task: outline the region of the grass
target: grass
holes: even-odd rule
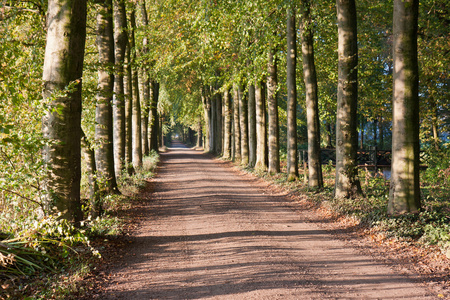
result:
[[[123,231],[126,222],[122,219],[119,212],[131,207],[136,196],[145,185],[147,179],[152,177],[160,156],[154,152],[149,156],[144,158],[142,168],[138,169],[133,175],[124,174],[118,181],[122,195],[108,195],[102,199],[104,213],[101,217],[93,218],[87,217],[82,223],[81,228],[77,229],[66,222],[58,219],[58,216],[50,216],[43,218],[31,208],[22,211],[22,215],[12,204],[3,206],[0,217],[0,299],[76,299],[78,295],[82,295],[86,286],[80,284],[98,262],[101,252],[91,246],[90,240],[94,238],[100,238],[104,241],[113,236],[119,236]],[[87,215],[89,209],[87,205],[84,209]],[[14,220],[9,219],[14,215]]]

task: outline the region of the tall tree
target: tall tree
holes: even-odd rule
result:
[[[296,41],[295,11],[292,7],[287,9],[287,60],[287,75],[286,79],[287,87],[287,159],[287,169],[288,181],[292,181],[298,179],[298,161],[297,138],[297,100],[296,77],[297,44]]]
[[[158,135],[159,129],[158,131],[159,120],[157,107],[158,103],[159,95],[159,83],[154,80],[149,81],[151,85],[150,94],[150,101],[149,124],[149,142],[150,150],[158,152]]]
[[[82,217],[80,198],[81,159],[81,101],[82,77],[86,31],[86,1],[48,0],[47,27],[48,27],[43,72],[43,81],[44,85],[43,96],[49,107],[43,118],[43,135],[47,142],[43,150],[43,155],[47,174],[45,183],[46,201],[45,207],[50,212],[55,206],[61,217],[78,224]]]
[[[124,80],[124,67],[126,50],[126,46],[128,41],[126,29],[127,29],[127,22],[125,6],[125,0],[113,0],[113,7],[114,31],[114,45],[116,69],[114,81],[113,112],[114,158],[114,164],[116,177],[121,175],[124,166],[123,162],[125,161],[125,103]]]
[[[249,131],[248,129],[249,141],[249,166],[253,168],[256,163],[257,140],[256,127],[257,127],[256,122],[256,112],[255,91],[255,87],[254,83],[250,83],[248,87],[248,125]]]
[[[360,183],[358,178],[357,159],[357,93],[358,89],[357,74],[358,55],[357,48],[357,25],[355,0],[337,0],[338,34],[338,80],[337,103],[336,144],[336,165],[335,198],[351,198],[361,193]]]
[[[417,212],[421,206],[419,178],[419,107],[418,86],[419,80],[417,52],[417,37],[419,0],[394,0],[393,25],[394,40],[393,55],[394,61],[393,86],[393,123],[391,179],[388,212],[392,214],[400,214],[410,212]]]
[[[233,134],[234,140],[234,157],[233,157],[235,161],[241,161],[241,134],[239,112],[239,91],[237,86],[236,84],[233,88],[233,105],[234,135]]]
[[[139,82],[140,86],[140,97],[142,113],[141,122],[141,128],[142,132],[141,136],[142,140],[142,154],[148,157],[149,153],[149,136],[148,132],[149,118],[150,96],[150,82],[149,71],[146,63],[142,63],[142,65],[139,70],[140,70]],[[140,22],[142,26],[146,27],[148,24],[148,19],[146,6],[144,1],[139,2],[140,10],[140,14],[141,18]],[[148,52],[148,39],[145,34],[142,41],[142,46],[141,55]]]
[[[264,84],[258,81],[255,84],[255,101],[256,107],[257,143],[257,149],[255,169],[258,170],[265,171],[267,170],[266,151],[267,145],[266,122],[266,108],[264,88]]]
[[[224,109],[224,143],[223,158],[227,159],[231,159],[232,149],[232,117],[231,98],[230,91],[227,87],[223,93]]]
[[[318,96],[318,90],[314,54],[312,26],[310,11],[310,0],[302,0],[301,36],[302,42],[302,51],[303,73],[306,94],[307,120],[308,150],[308,169],[309,173],[308,186],[311,188],[321,188],[323,184],[320,147],[320,126],[319,119]]]
[[[249,161],[249,155],[248,132],[248,101],[245,93],[242,86],[240,84],[238,88],[239,108],[239,114],[241,137],[241,163],[244,165],[248,165]]]
[[[117,185],[114,167],[113,138],[112,109],[112,105],[114,82],[113,68],[114,64],[114,47],[112,9],[112,0],[97,1],[97,46],[99,54],[98,83],[98,87],[96,111],[95,138],[97,146],[95,152],[96,169],[98,173],[105,185],[105,193],[117,192]]]
[[[277,87],[278,83],[277,78],[277,61],[274,49],[270,49],[268,56],[268,64],[267,87],[267,95],[268,109],[268,173],[279,173],[280,171],[279,142],[279,123],[278,110]]]
[[[139,93],[139,81],[138,68],[136,64],[136,44],[135,40],[136,18],[135,4],[133,4],[130,15],[130,38],[131,60],[133,66],[132,71],[132,127],[131,125],[132,133],[132,160],[134,168],[138,168],[142,166],[142,146],[141,109]]]

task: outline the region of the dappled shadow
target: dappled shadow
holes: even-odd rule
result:
[[[118,266],[112,271],[113,279],[107,292],[102,295],[102,299],[198,299],[210,297],[228,299],[267,299],[378,298],[403,299],[427,298],[423,290],[414,288],[415,283],[407,277],[393,273],[385,266],[369,257],[360,255],[332,237],[330,232],[314,225],[299,213],[295,213],[288,208],[283,194],[275,194],[248,177],[237,176],[229,169],[200,152],[177,146],[162,155],[162,163],[152,184],[155,190],[148,209],[148,222],[143,223],[137,235],[131,238],[127,258],[123,266]]]

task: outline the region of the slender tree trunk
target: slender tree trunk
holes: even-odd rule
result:
[[[43,156],[46,168],[46,177],[44,185],[46,203],[44,205],[46,212],[51,212],[54,208],[61,213],[61,217],[70,221],[77,225],[82,218],[80,197],[81,159],[81,101],[82,77],[86,31],[86,1],[48,0],[47,32],[44,65],[43,70],[43,97],[48,105],[48,109],[43,117],[43,136],[48,142],[43,149]]]
[[[128,42],[126,29],[127,25],[126,13],[124,0],[114,0],[113,4],[114,32],[114,42],[116,71],[114,81],[113,110],[114,162],[116,178],[120,176],[124,168],[125,154],[125,104],[124,81],[124,68],[126,48],[127,42]]]
[[[358,61],[357,42],[357,34],[356,11],[355,0],[337,0],[338,30],[338,81],[337,104],[336,151],[336,171],[335,194],[335,198],[352,198],[361,193],[360,183],[358,178],[357,159],[357,137],[357,66]]]
[[[95,158],[95,153],[93,148],[91,144],[87,139],[82,129],[81,131],[82,136],[81,139],[81,144],[84,154],[86,166],[86,171],[88,179],[89,188],[89,200],[91,208],[90,213],[91,217],[95,218],[101,215],[103,211],[97,178],[97,172]]]
[[[159,124],[157,108],[159,95],[159,84],[155,80],[151,80],[151,86],[150,105],[149,122],[150,134],[149,132],[150,146],[150,150],[158,152],[158,131],[159,133],[158,126]]]
[[[105,192],[109,194],[114,192],[118,192],[114,166],[113,134],[112,111],[113,89],[114,91],[114,77],[112,68],[114,65],[114,45],[113,30],[112,7],[112,0],[105,0],[97,2],[97,46],[99,53],[98,88],[96,111],[95,138],[97,146],[95,150],[95,155],[96,167],[98,174],[104,183]]]
[[[302,0],[302,23],[301,27],[302,37],[302,51],[303,73],[306,95],[307,119],[308,149],[309,176],[308,185],[311,188],[323,188],[323,182],[320,143],[320,128],[318,102],[318,92],[313,43],[312,25],[310,13],[310,0]]]
[[[417,50],[418,9],[419,5],[419,0],[394,0],[393,30],[394,36],[393,59],[394,57],[393,88],[393,118],[392,159],[390,191],[388,209],[389,214],[417,213],[421,206],[419,178],[419,108],[418,85],[419,80]]]
[[[256,162],[257,143],[256,122],[256,109],[255,90],[255,86],[252,82],[249,86],[248,110],[249,130],[249,166],[254,169]]]
[[[256,123],[257,127],[256,132],[257,138],[256,159],[255,168],[256,170],[265,171],[267,170],[266,150],[267,146],[266,121],[266,108],[264,88],[264,84],[260,82],[256,82],[255,87],[255,95],[256,117]]]
[[[211,152],[210,136],[211,118],[211,99],[207,93],[208,93],[204,87],[202,90],[202,100],[204,112],[205,125],[204,136],[205,137],[204,144],[204,152],[208,153]]]
[[[224,114],[224,143],[223,158],[228,159],[232,158],[231,157],[232,151],[232,138],[231,140],[232,134],[232,114],[231,101],[231,97],[230,93],[228,89],[227,88],[224,92],[223,98],[225,111]]]
[[[141,119],[142,141],[142,155],[148,156],[150,148],[149,147],[149,134],[148,130],[149,124],[149,118],[150,96],[150,83],[149,72],[148,67],[144,64],[140,69],[139,84],[140,82],[140,97],[142,113]],[[140,1],[139,4],[141,12],[141,24],[146,27],[148,24],[147,10],[146,9],[145,1]],[[148,40],[146,35],[144,35],[143,40],[143,49],[142,54],[148,53]]]
[[[241,134],[239,112],[239,90],[237,86],[233,86],[233,106],[234,128],[234,160],[240,162],[241,160]]]
[[[249,161],[249,155],[248,132],[248,105],[247,98],[241,86],[240,85],[238,89],[239,107],[239,116],[241,136],[241,164],[248,165]]]
[[[126,51],[125,61],[126,65],[126,75],[124,76],[125,86],[124,84],[125,102],[125,161],[127,169],[127,173],[130,175],[134,173],[134,170],[132,162],[132,154],[133,150],[132,137],[132,118],[133,106],[132,100],[133,96],[132,81],[131,51],[130,43],[128,43]]]
[[[222,153],[222,137],[223,133],[222,122],[222,98],[221,93],[217,92],[215,96],[216,106],[215,115],[216,113],[215,132],[215,153],[219,155]]]
[[[198,148],[202,147],[202,135],[203,137],[202,130],[202,126],[201,117],[200,117],[198,122],[197,137],[197,143],[196,147]]]
[[[268,63],[267,90],[268,94],[267,98],[268,102],[268,135],[269,133],[268,142],[268,172],[274,174],[280,172],[279,142],[279,123],[278,110],[277,87],[277,64],[275,56],[275,52],[272,48],[269,52]]]
[[[130,35],[131,59],[132,65],[134,66],[132,69],[132,148],[132,160],[134,168],[138,168],[142,166],[142,145],[141,110],[139,92],[139,83],[138,68],[136,64],[136,47],[135,38],[136,18],[135,7],[133,6],[130,16],[130,24],[131,28]]]
[[[297,52],[295,18],[295,12],[291,7],[287,11],[287,76],[286,80],[287,86],[287,175],[288,181],[295,181],[298,177],[298,161],[297,138],[297,100],[296,77],[296,68]]]

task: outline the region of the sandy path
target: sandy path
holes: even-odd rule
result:
[[[200,153],[175,144],[168,153],[162,155],[163,162],[154,181],[154,192],[148,208],[148,218],[142,224],[134,237],[124,261],[119,263],[111,272],[115,274],[101,299],[435,299],[425,287],[402,275],[396,273],[388,267],[370,257],[361,254],[343,241],[336,239],[322,227],[308,220],[307,212],[295,212],[281,195],[276,195],[265,189],[263,184],[249,176],[240,176],[228,166]]]

